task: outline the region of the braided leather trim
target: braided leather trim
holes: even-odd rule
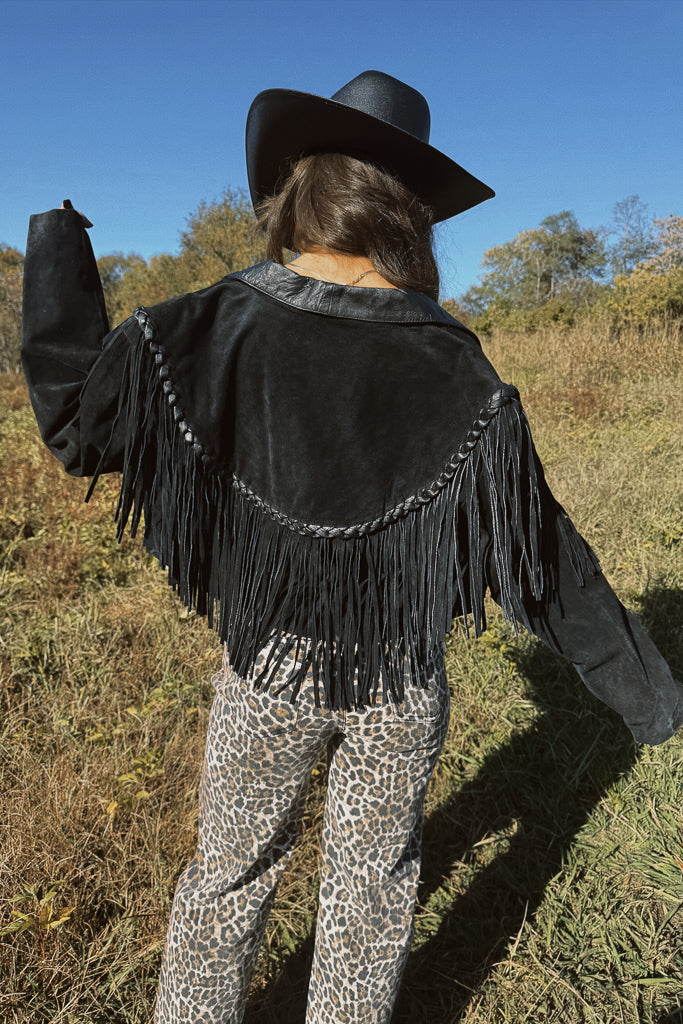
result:
[[[173,418],[186,444],[192,448],[196,455],[206,464],[208,457],[203,446],[199,441],[194,431],[187,421],[183,412],[177,403],[176,386],[172,380],[170,370],[164,359],[163,349],[155,341],[154,330],[146,310],[142,307],[138,307],[133,314],[143,332],[144,338],[154,358],[158,376],[165,398],[172,411]]]
[[[293,531],[306,536],[318,538],[353,539],[378,531],[432,500],[452,479],[458,467],[470,454],[484,429],[499,410],[511,400],[520,398],[518,390],[514,385],[504,385],[491,395],[486,405],[481,411],[458,450],[451,457],[438,477],[428,486],[398,504],[377,518],[365,523],[344,527],[325,526],[306,523],[289,516],[264,501],[241,480],[233,474],[232,486],[238,493],[246,498],[260,511],[266,514],[275,521]]]

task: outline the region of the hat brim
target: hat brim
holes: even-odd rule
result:
[[[492,189],[437,149],[392,124],[339,102],[312,94],[283,89],[270,89],[258,94],[250,107],[246,127],[246,151],[248,182],[254,207],[274,193],[283,172],[291,160],[317,152],[340,152],[377,163],[396,176],[420,199],[432,207],[436,223],[461,213],[494,196]]]

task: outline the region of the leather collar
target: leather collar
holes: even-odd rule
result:
[[[460,328],[467,330],[429,297],[417,291],[381,288],[355,287],[323,281],[298,274],[273,260],[269,260],[233,274],[232,278],[239,279],[254,289],[290,306],[327,316],[363,320],[374,322],[413,323],[417,324],[434,323],[456,324]]]

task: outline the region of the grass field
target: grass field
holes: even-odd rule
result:
[[[0,674],[2,681],[0,823],[0,1020],[9,1024],[149,1023],[170,903],[176,879],[195,848],[198,778],[218,650],[215,637],[178,606],[161,573],[130,539],[117,546],[111,528],[117,481],[102,480],[96,499],[84,506],[86,482],[68,479],[40,441],[20,378],[0,376],[0,414],[4,435],[0,453]],[[560,1022],[672,1024],[683,1019],[683,734],[658,748],[636,747],[622,723],[587,693],[571,670],[528,635],[516,637],[492,608],[490,630],[476,643],[455,635],[448,643],[448,665],[453,697],[450,734],[430,787],[415,941],[394,1017],[396,1024]],[[683,678],[683,471],[681,343],[671,326],[612,336],[607,328],[586,325],[569,331],[494,338],[484,346],[503,378],[519,386],[552,488],[599,554],[607,575],[625,604],[640,615],[679,678]],[[302,842],[282,885],[268,928],[246,1020],[250,1024],[302,1023],[316,906],[318,850],[326,767],[321,763],[313,781]]]

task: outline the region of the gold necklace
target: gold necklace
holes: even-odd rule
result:
[[[363,272],[351,281],[347,282],[340,282],[346,286],[352,286],[358,283],[361,279],[370,274],[378,272],[373,268],[372,268]],[[319,280],[326,281],[328,280],[314,271],[302,265],[301,269],[307,271],[309,275]],[[287,268],[293,269],[293,264],[286,264]],[[333,282],[328,282],[329,283],[335,283]]]
[[[372,268],[362,273],[352,281],[348,282],[348,286],[353,286],[364,277],[368,275],[377,272]]]

